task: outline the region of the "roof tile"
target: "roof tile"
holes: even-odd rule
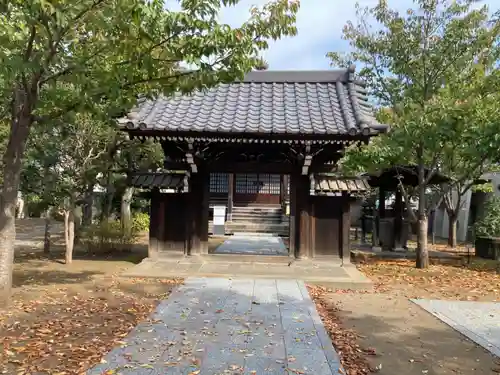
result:
[[[350,178],[340,177],[322,174],[316,174],[312,176],[311,187],[311,195],[333,195],[344,192],[351,193],[357,193],[364,192],[370,189],[370,187],[366,178]]]
[[[220,85],[203,91],[197,91],[189,95],[176,94],[169,98],[161,96],[154,100],[141,100],[127,117],[118,121],[121,126],[130,130],[134,129],[174,131],[293,134],[362,134],[371,135],[385,131],[387,127],[378,123],[373,116],[372,109],[366,95],[366,89],[358,82],[354,81],[352,70],[310,71],[297,72],[259,71],[249,73],[243,81]]]
[[[188,178],[186,174],[182,173],[170,173],[148,172],[140,172],[133,175],[132,174],[129,184],[134,187],[146,189],[156,188],[163,189],[170,189],[174,190],[178,192],[186,192],[188,189]]]

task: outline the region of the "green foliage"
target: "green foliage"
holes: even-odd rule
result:
[[[493,191],[493,187],[491,182],[487,182],[489,183],[480,184],[472,186],[471,191],[473,192],[477,192],[492,193]]]
[[[120,222],[117,220],[112,220],[108,221],[105,221],[91,225],[83,229],[80,238],[81,245],[86,249],[88,253],[95,254],[111,253],[117,251],[130,251],[132,245],[136,242],[137,238],[138,232],[133,229],[131,234],[127,235],[123,233]]]
[[[484,217],[479,220],[475,225],[476,235],[484,237],[500,237],[500,197],[493,196],[486,202],[485,209],[485,213]]]
[[[35,128],[30,137],[22,174],[21,187],[23,191],[35,194],[44,201],[45,206],[73,207],[79,200],[83,199],[90,183],[94,184],[98,174],[109,168],[105,158],[109,142],[116,132],[108,122],[88,113],[81,113],[74,116],[73,121],[62,124],[56,121],[52,126],[40,126]]]
[[[376,170],[395,164],[412,164],[429,168],[432,174],[439,172],[452,178],[453,182],[445,190],[458,189],[462,195],[470,186],[470,181],[479,177],[498,156],[500,119],[500,72],[495,69],[499,54],[500,21],[490,18],[487,7],[477,7],[477,2],[473,0],[451,2],[444,0],[415,0],[416,9],[409,9],[404,15],[389,9],[386,1],[380,0],[378,5],[371,9],[357,7],[357,24],[350,22],[344,27],[344,38],[348,40],[353,52],[348,54],[336,52],[328,53],[333,65],[346,66],[358,62],[363,67],[358,74],[368,82],[368,90],[382,107],[377,114],[380,121],[391,125],[390,133],[373,140],[370,145],[359,150],[353,147],[346,154],[343,164],[347,170]],[[425,189],[430,176],[424,176],[418,188]]]
[[[140,233],[149,230],[150,221],[150,217],[148,213],[140,212],[133,214],[132,225],[132,232],[136,233]]]
[[[249,19],[238,27],[219,23],[218,15],[222,6],[237,4],[239,0],[184,0],[180,2],[182,10],[177,12],[165,9],[164,1],[124,0],[62,0],[57,2],[42,0],[1,0],[0,5],[0,98],[1,118],[10,116],[9,107],[13,90],[21,87],[29,92],[30,112],[40,121],[59,118],[69,112],[104,105],[113,113],[133,104],[137,95],[171,94],[178,91],[186,92],[213,85],[221,81],[231,81],[253,68],[259,61],[259,52],[268,46],[267,40],[295,34],[295,16],[299,6],[297,1],[276,0],[260,8],[252,7]],[[195,67],[189,71],[178,68],[181,61]]]

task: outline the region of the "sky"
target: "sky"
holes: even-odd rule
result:
[[[355,0],[301,0],[301,6],[297,18],[298,35],[276,41],[271,41],[268,50],[262,55],[269,64],[269,69],[276,70],[307,70],[330,69],[330,61],[324,56],[330,51],[343,52],[348,51],[348,43],[342,39],[342,29],[348,20],[355,20]],[[237,6],[223,9],[221,16],[221,21],[232,26],[237,26],[246,20],[249,16],[248,9],[253,5],[263,5],[270,0],[241,0]],[[389,7],[404,11],[413,5],[413,0],[388,0]],[[489,5],[490,10],[500,9],[500,0],[485,0],[481,3]],[[358,3],[363,6],[375,6],[378,0],[359,0]]]

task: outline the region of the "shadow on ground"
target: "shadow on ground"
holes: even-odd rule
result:
[[[99,251],[88,251],[79,247],[76,248],[72,258],[75,260],[98,261],[108,261],[129,262],[133,264],[139,264],[142,260],[148,256],[147,246],[143,245],[134,245],[132,250],[120,250],[116,249]],[[64,263],[65,259],[65,250],[64,246],[52,246],[51,249],[50,254],[46,254],[42,249],[34,247],[26,247],[16,250],[15,259],[15,263],[27,263],[35,261],[53,262]]]
[[[329,314],[339,317],[343,327],[353,330],[359,344],[364,351],[372,369],[376,369],[379,375],[419,375],[423,374],[432,375],[459,374],[465,375],[476,374],[486,375],[500,371],[500,360],[481,347],[405,298],[394,297],[389,295],[371,294],[360,295],[344,294],[324,298],[330,308],[336,304],[340,310],[330,310]],[[335,328],[330,334],[335,338]],[[343,345],[341,341],[336,344]]]
[[[13,275],[13,286],[15,287],[35,285],[46,285],[79,283],[91,280],[93,277],[104,274],[102,272],[90,271],[65,271],[49,269],[45,270],[30,269],[28,270],[25,269],[21,270],[14,270]]]

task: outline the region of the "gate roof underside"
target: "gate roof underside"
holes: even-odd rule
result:
[[[202,91],[197,91],[189,95],[176,94],[169,98],[161,96],[153,100],[140,100],[137,106],[124,118],[118,120],[119,127],[135,136],[191,136],[195,138],[204,136],[230,138],[244,136],[274,135],[280,137],[306,136],[306,138],[368,137],[388,131],[388,126],[378,123],[374,117],[364,84],[354,78],[354,68],[340,70],[318,71],[257,71],[247,74],[244,80],[228,84],[224,84]]]

